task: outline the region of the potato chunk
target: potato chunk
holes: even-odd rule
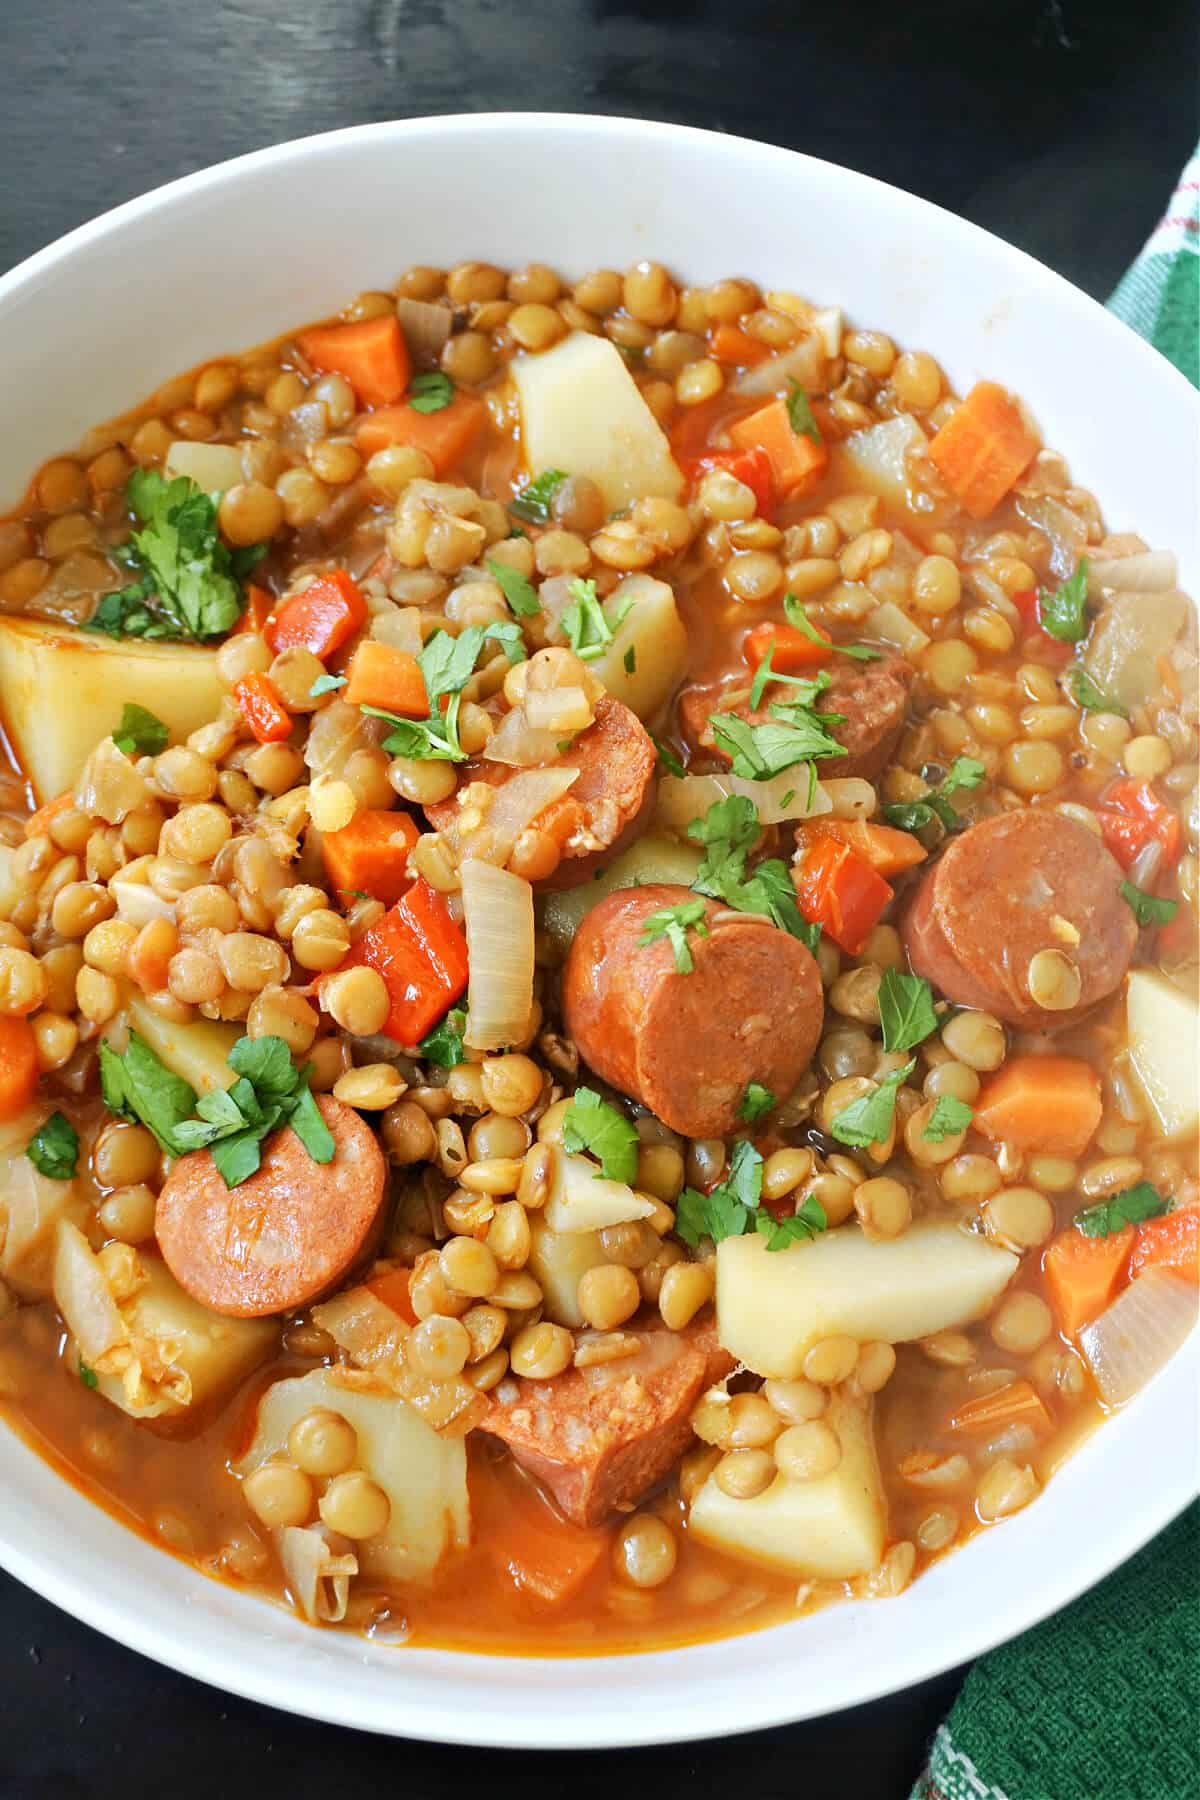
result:
[[[855,1226],[842,1227],[810,1242],[771,1253],[760,1236],[727,1237],[718,1247],[716,1297],[718,1335],[723,1346],[755,1372],[765,1377],[792,1378],[802,1374],[805,1353],[816,1340],[843,1333],[862,1341],[908,1342],[970,1321],[984,1314],[1006,1285],[1017,1265],[1018,1257],[949,1221],[931,1220],[915,1223],[899,1239],[872,1242]]]
[[[1200,1112],[1200,1096],[1196,1073],[1200,1056],[1200,1021],[1194,1001],[1181,989],[1157,973],[1136,969],[1127,980],[1127,1020],[1133,1064],[1164,1137],[1175,1139],[1194,1132]]]
[[[0,1275],[20,1297],[29,1300],[45,1299],[51,1292],[56,1227],[61,1219],[81,1227],[89,1209],[76,1180],[56,1180],[41,1173],[25,1153],[26,1146],[49,1113],[47,1106],[33,1106],[4,1125],[0,1145]]]
[[[687,671],[688,638],[671,589],[666,583],[644,574],[629,575],[602,604],[609,622],[623,614],[611,641],[590,668],[612,696],[627,705],[644,723],[650,723],[670,699]]]
[[[578,1304],[577,1291],[580,1278],[591,1268],[607,1262],[597,1230],[571,1231],[554,1231],[536,1213],[532,1221],[532,1243],[527,1267],[543,1290],[545,1317],[573,1329],[583,1327],[584,1320]]]

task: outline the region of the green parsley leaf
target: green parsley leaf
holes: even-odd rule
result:
[[[63,1113],[56,1111],[43,1122],[25,1148],[25,1154],[41,1174],[51,1179],[67,1181],[76,1175],[79,1149],[78,1133]]]
[[[1128,1224],[1137,1224],[1170,1211],[1169,1203],[1150,1182],[1143,1181],[1076,1213],[1073,1224],[1086,1236],[1094,1238],[1104,1237],[1122,1229]]]
[[[239,1132],[213,1142],[208,1149],[212,1159],[227,1188],[233,1189],[254,1175],[261,1165],[261,1134],[256,1125],[251,1125]]]
[[[1088,584],[1088,563],[1086,558],[1080,558],[1073,573],[1052,592],[1045,589],[1038,589],[1038,611],[1042,628],[1053,637],[1063,642],[1077,642],[1086,635],[1087,627],[1086,605]]]
[[[623,657],[623,667],[627,673],[632,674],[636,673],[636,646],[632,644],[626,650]]]
[[[798,381],[789,377],[789,392],[786,402],[788,420],[795,435],[807,437],[817,446],[823,442],[819,426],[812,412],[807,393]]]
[[[734,1146],[728,1173],[722,1184],[748,1211],[756,1208],[760,1203],[764,1159],[748,1140],[739,1140]]]
[[[168,727],[153,714],[138,704],[124,703],[120,724],[112,735],[116,747],[128,756],[135,753],[156,756],[166,748],[169,738]]]
[[[388,722],[393,728],[382,746],[391,753],[427,760],[467,761],[457,732],[462,688],[470,678],[482,646],[490,637],[500,641],[511,661],[522,659],[514,654],[522,642],[508,625],[468,626],[456,637],[443,630],[436,631],[425,645],[419,658],[431,710],[427,720],[406,719],[366,704],[359,710]],[[440,703],[448,696],[445,710]]]
[[[706,907],[703,898],[694,901],[682,902],[673,907],[659,910],[648,917],[644,924],[639,944],[645,946],[665,935],[671,944],[677,972],[689,975],[695,967],[685,934],[689,928],[694,930],[698,936],[707,937],[710,931],[704,920]]]
[[[509,564],[492,559],[487,562],[488,571],[499,586],[512,612],[519,617],[532,617],[541,611],[540,602],[531,581]]]
[[[654,745],[660,765],[665,769],[667,773],[678,778],[684,777],[685,769],[683,764],[667,744],[654,734],[650,733],[651,740]]]
[[[780,858],[761,860],[741,889],[737,901],[730,900],[742,910],[765,914],[778,927],[805,944],[811,953],[815,955],[821,936],[820,925],[805,920],[799,909],[796,893],[788,866]]]
[[[452,1009],[422,1039],[416,1047],[417,1053],[421,1058],[448,1069],[456,1067],[465,1062],[464,1038],[467,1016],[465,1009]]]
[[[87,1388],[93,1390],[98,1387],[98,1378],[95,1371],[80,1358],[78,1365],[78,1376],[83,1385]]]
[[[447,408],[454,400],[455,388],[452,380],[445,372],[438,370],[419,374],[412,380],[406,397],[412,410],[422,414],[428,414]]]
[[[523,487],[509,503],[509,510],[526,521],[537,524],[548,524],[551,518],[551,504],[556,490],[567,478],[566,472],[550,468]]]
[[[937,1097],[933,1110],[921,1134],[923,1139],[938,1143],[966,1131],[974,1117],[971,1107],[952,1095],[944,1094]]]
[[[241,581],[266,552],[266,543],[233,551],[222,540],[217,525],[217,500],[185,476],[170,481],[154,469],[134,469],[125,491],[138,524],[118,552],[138,579],[129,587],[101,598],[89,626],[108,635],[203,640],[226,635],[243,610]]]
[[[760,1082],[751,1081],[747,1086],[737,1111],[738,1118],[748,1123],[754,1123],[766,1115],[775,1106],[775,1095]]]
[[[313,1161],[319,1164],[332,1162],[336,1152],[336,1142],[321,1114],[310,1088],[305,1084],[298,1092],[290,1114],[289,1123]]]
[[[1120,702],[1100,688],[1083,665],[1078,663],[1073,665],[1068,672],[1068,683],[1073,696],[1079,706],[1086,712],[1112,713],[1122,717],[1128,717],[1127,709]]]
[[[972,790],[978,787],[985,777],[986,772],[985,765],[977,759],[961,756],[954,759],[946,776],[939,786],[938,792],[943,796],[948,796],[960,790]]]
[[[632,596],[625,596],[610,615],[598,598],[595,581],[576,578],[568,586],[573,599],[560,616],[560,623],[568,638],[571,648],[583,661],[597,660],[612,642],[617,629],[635,604]]]
[[[789,703],[811,706],[821,692],[829,686],[829,676],[823,669],[812,676],[793,676],[776,671],[773,666],[773,659],[777,645],[773,641],[766,655],[757,667],[751,689],[749,704],[752,709],[757,710],[762,706],[764,692],[767,686],[774,683],[788,686],[794,690]]]
[[[99,1045],[99,1064],[103,1099],[110,1112],[144,1123],[167,1154],[176,1155],[181,1151],[175,1133],[176,1127],[195,1112],[197,1096],[190,1085],[170,1071],[136,1031],[130,1030],[126,1050],[120,1054],[105,1040]]]
[[[309,690],[309,697],[316,698],[326,693],[335,691],[346,685],[347,677],[326,672],[316,678]]]
[[[986,773],[984,765],[975,758],[958,757],[953,762],[945,778],[919,801],[887,804],[881,810],[886,821],[897,828],[917,832],[939,820],[947,833],[959,829],[963,823],[956,809],[950,805],[949,796],[958,791],[973,789],[981,783]]]
[[[563,1119],[563,1145],[570,1152],[588,1151],[600,1161],[604,1177],[631,1185],[637,1177],[639,1137],[634,1125],[615,1107],[589,1087],[576,1088]]]
[[[794,1215],[775,1220],[768,1211],[761,1209],[755,1214],[754,1222],[757,1232],[766,1238],[767,1252],[778,1252],[795,1243],[810,1241],[827,1229],[828,1221],[824,1208],[815,1196],[809,1195],[798,1206]]]
[[[898,1090],[916,1066],[915,1059],[887,1076],[868,1094],[853,1102],[834,1117],[830,1127],[831,1135],[839,1141],[855,1147],[865,1148],[885,1140],[892,1126]]]
[[[936,1030],[938,1025],[930,985],[922,978],[890,967],[885,970],[880,983],[878,1001],[884,1048],[890,1052],[906,1050],[922,1042]]]
[[[1170,923],[1178,909],[1178,902],[1148,894],[1127,880],[1123,880],[1119,885],[1118,892],[1132,910],[1139,926],[1159,926]]]
[[[227,1058],[230,1068],[250,1082],[260,1097],[281,1099],[291,1094],[297,1085],[297,1074],[290,1051],[284,1040],[276,1036],[266,1036],[257,1038],[243,1037],[236,1041]]]
[[[743,779],[765,780],[796,764],[828,756],[843,756],[848,753],[824,728],[828,722],[841,722],[841,715],[818,715],[802,705],[772,705],[769,710],[773,717],[765,723],[753,725],[733,712],[711,714],[710,721],[714,741],[731,759],[732,772]]]
[[[755,804],[747,797],[735,794],[712,803],[702,818],[693,819],[686,828],[686,835],[694,842],[704,847],[705,853],[691,885],[699,892],[714,898],[724,898],[729,888],[744,880],[747,853],[760,837],[762,829]]]
[[[512,666],[528,658],[523,631],[519,624],[514,621],[493,621],[483,628],[485,641],[492,640],[500,644]]]
[[[715,1244],[730,1236],[740,1236],[745,1232],[749,1218],[747,1211],[727,1189],[719,1185],[706,1195],[692,1188],[683,1188],[677,1203],[675,1232],[683,1241],[695,1249],[702,1237],[710,1237]]]
[[[830,645],[827,636],[816,628],[808,617],[806,609],[794,594],[789,592],[783,598],[783,608],[788,622],[800,630],[813,642],[831,649],[838,654],[845,655],[860,661],[876,660],[882,657],[883,652],[876,648],[864,644]]]

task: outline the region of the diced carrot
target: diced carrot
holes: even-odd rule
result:
[[[419,1322],[412,1306],[410,1293],[411,1269],[401,1266],[396,1266],[381,1274],[373,1276],[365,1284],[373,1295],[397,1314],[411,1327]]]
[[[1142,848],[1154,837],[1161,841],[1167,866],[1175,866],[1182,848],[1182,831],[1178,815],[1158,797],[1149,783],[1132,778],[1124,778],[1110,785],[1101,796],[1103,804],[1095,809],[1105,845],[1124,867],[1129,868]]]
[[[990,1138],[1044,1154],[1077,1157],[1085,1150],[1100,1123],[1102,1104],[1100,1080],[1091,1065],[1078,1059],[1054,1055],[1023,1055],[1012,1060],[987,1083],[975,1106],[974,1127]]]
[[[72,790],[68,790],[40,807],[25,821],[23,829],[26,840],[47,833],[54,819],[74,804],[74,795]]]
[[[338,650],[365,624],[367,617],[366,601],[357,584],[345,570],[335,569],[321,576],[283,603],[268,623],[267,634],[269,645],[277,653],[286,648],[303,647],[323,661]]]
[[[989,515],[1018,480],[1041,446],[1017,403],[1006,390],[994,382],[979,381],[929,443],[929,456],[954,495],[974,519]]]
[[[357,448],[367,460],[377,452],[392,445],[405,445],[425,452],[432,459],[436,476],[444,477],[474,445],[485,425],[488,416],[486,406],[475,396],[459,390],[449,405],[432,412],[423,413],[406,404],[379,409],[359,424],[355,436]]]
[[[26,1018],[11,1014],[0,1014],[0,1119],[9,1119],[20,1113],[32,1100],[36,1091],[38,1075],[36,1043],[32,1028]]]
[[[710,354],[717,362],[742,367],[753,366],[769,358],[771,354],[769,347],[741,329],[729,324],[722,324],[712,332],[710,340]]]
[[[826,641],[818,642],[797,627],[789,624],[775,624],[764,622],[748,632],[742,643],[742,654],[751,668],[756,670],[770,652],[772,670],[786,674],[799,672],[828,662],[834,654],[832,643],[818,627],[813,628]]]
[[[558,1520],[531,1488],[526,1495],[515,1492],[515,1482],[505,1486],[505,1506],[489,1519],[486,1539],[491,1555],[518,1590],[547,1605],[561,1605],[579,1593],[608,1551],[608,1537],[604,1531],[582,1529]]]
[[[370,705],[403,717],[426,718],[429,712],[428,695],[420,665],[414,655],[368,637],[359,642],[349,666],[347,683],[341,697],[352,705]]]
[[[392,314],[328,327],[317,327],[303,333],[296,339],[301,352],[317,370],[342,374],[350,382],[361,405],[374,407],[393,404],[403,396],[410,380],[411,362],[397,315]]]
[[[1130,1261],[1130,1274],[1134,1277],[1150,1267],[1159,1267],[1171,1270],[1190,1282],[1200,1284],[1200,1207],[1190,1205],[1145,1222],[1138,1229]]]
[[[362,810],[342,829],[323,833],[322,846],[328,876],[340,895],[364,894],[393,906],[410,887],[412,879],[407,872],[407,859],[420,833],[410,814],[388,810]]]
[[[266,675],[258,671],[253,671],[235,684],[234,695],[252,734],[260,744],[284,741],[291,735],[292,719],[286,710],[275,686]]]
[[[888,880],[925,860],[928,852],[913,834],[896,828],[864,821],[835,820],[823,817],[802,822],[797,828],[797,841],[807,843],[826,837],[835,839],[849,846],[881,876]]]
[[[1017,1423],[1024,1423],[1036,1430],[1049,1431],[1052,1422],[1046,1407],[1029,1381],[1022,1378],[967,1402],[950,1417],[950,1429],[971,1434],[988,1434]]]
[[[869,934],[893,896],[893,890],[871,866],[849,846],[828,836],[802,846],[794,864],[792,878],[802,916],[810,923],[818,924],[839,948],[854,956],[860,953]]]
[[[178,934],[162,919],[155,919],[142,927],[125,957],[125,973],[145,994],[158,993],[167,988],[170,961],[178,947]]]
[[[385,979],[392,1002],[384,1033],[403,1045],[415,1045],[466,989],[469,971],[466,938],[452,918],[443,897],[422,880],[417,880],[394,907],[356,943],[342,968],[363,965],[376,969]]]
[[[765,451],[770,461],[774,480],[781,494],[807,493],[818,484],[828,464],[829,454],[825,442],[814,443],[810,437],[798,433],[793,429],[784,400],[777,399],[747,417],[735,421],[727,430],[731,441],[740,448],[757,446]]]
[[[265,632],[275,606],[275,597],[266,589],[254,583],[246,587],[246,605],[234,632]]]
[[[1134,1239],[1134,1229],[1128,1225],[1103,1237],[1089,1237],[1072,1225],[1055,1238],[1044,1253],[1042,1267],[1059,1328],[1070,1339],[1106,1309],[1126,1269]]]
[[[704,474],[712,470],[725,470],[750,489],[754,496],[756,515],[769,521],[774,506],[774,485],[769,458],[761,448],[756,446],[746,450],[708,452],[683,464],[689,482],[698,485]]]

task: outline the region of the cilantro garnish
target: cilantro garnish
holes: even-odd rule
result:
[[[636,672],[636,648],[632,643],[626,650],[623,657],[623,666],[626,673],[632,674]]]
[[[241,582],[266,552],[266,543],[232,550],[222,540],[217,525],[217,500],[184,476],[169,481],[155,469],[135,469],[130,476],[125,491],[138,525],[115,553],[137,578],[128,587],[102,596],[86,628],[108,635],[200,640],[224,636],[236,622],[243,608]]]
[[[467,626],[455,637],[441,629],[432,635],[417,658],[422,671],[431,712],[425,720],[406,719],[365,703],[360,711],[388,722],[393,728],[382,747],[390,753],[421,760],[467,761],[467,756],[457,733],[462,689],[470,678],[482,646],[488,639],[500,642],[512,662],[524,659],[523,640],[518,627],[509,621],[480,626]]]
[[[903,972],[895,968],[884,970],[878,993],[878,1000],[884,1047],[888,1052],[897,1052],[914,1047],[936,1030],[938,1023],[929,984],[921,977]]]
[[[834,1117],[830,1126],[831,1135],[839,1141],[863,1149],[885,1140],[892,1127],[899,1088],[916,1067],[914,1059],[899,1069],[888,1075],[869,1093],[854,1101]]]
[[[773,660],[777,645],[773,640],[765,656],[756,670],[750,693],[749,705],[754,710],[761,709],[765,688],[772,683],[787,685],[795,690],[789,703],[811,707],[816,698],[829,684],[828,672],[822,670],[810,676],[793,676],[774,670]]]
[[[974,1114],[970,1106],[951,1095],[939,1095],[936,1100],[933,1110],[921,1134],[923,1139],[941,1144],[947,1137],[958,1135],[966,1131],[972,1122]]]
[[[732,795],[710,806],[703,818],[689,822],[687,836],[705,848],[705,854],[692,882],[693,889],[740,911],[761,914],[815,951],[821,929],[802,918],[787,865],[779,858],[763,859],[747,877],[746,865],[749,852],[762,833],[756,806],[747,796]]]
[[[556,490],[567,478],[566,472],[555,469],[548,469],[521,489],[509,503],[509,510],[529,522],[537,524],[548,524],[551,518],[551,504]]]
[[[584,1086],[576,1089],[564,1116],[562,1145],[570,1152],[588,1151],[599,1160],[605,1178],[633,1185],[637,1177],[639,1138],[635,1127],[616,1107],[602,1099],[594,1090]]]
[[[1074,664],[1068,672],[1068,681],[1073,696],[1077,703],[1084,711],[1110,713],[1123,717],[1128,717],[1127,709],[1116,699],[1102,690],[1082,664]]]
[[[666,935],[671,945],[677,972],[687,974],[693,973],[694,965],[686,934],[689,929],[701,937],[709,936],[709,928],[704,921],[705,903],[703,899],[678,903],[673,907],[658,910],[646,919],[639,942],[643,947]]]
[[[763,1208],[754,1214],[754,1225],[758,1233],[766,1238],[767,1252],[777,1252],[796,1242],[810,1241],[827,1228],[828,1220],[823,1205],[812,1195],[807,1195],[793,1214],[777,1220]]]
[[[127,755],[135,754],[158,755],[166,748],[169,738],[168,727],[148,710],[135,703],[126,702],[123,707],[120,723],[112,735],[115,746]]]
[[[96,1389],[98,1385],[98,1378],[96,1372],[80,1358],[78,1365],[78,1376],[83,1385],[90,1390]]]
[[[1041,587],[1038,592],[1038,613],[1041,626],[1048,634],[1061,641],[1076,642],[1085,636],[1087,629],[1086,605],[1088,584],[1088,563],[1086,558],[1081,558],[1071,576],[1051,592]]]
[[[768,1088],[756,1081],[751,1081],[747,1086],[737,1111],[738,1118],[748,1123],[754,1123],[767,1114],[775,1105],[775,1096]]]
[[[416,1048],[419,1057],[445,1068],[456,1068],[465,1061],[464,1039],[467,1017],[466,1011],[462,1009],[451,1009],[420,1041]]]
[[[677,1205],[675,1233],[694,1249],[702,1237],[710,1237],[714,1243],[755,1230],[765,1237],[768,1251],[778,1251],[795,1242],[813,1238],[827,1228],[827,1217],[821,1204],[810,1195],[797,1207],[795,1216],[777,1220],[761,1207],[763,1157],[748,1141],[742,1140],[735,1145],[727,1177],[707,1195],[689,1187],[681,1192]]]
[[[1076,1213],[1073,1224],[1086,1236],[1096,1238],[1107,1236],[1124,1228],[1164,1214],[1169,1210],[1169,1203],[1150,1182],[1143,1181]]]
[[[1178,902],[1148,894],[1127,880],[1123,880],[1119,885],[1118,892],[1132,910],[1139,926],[1165,925],[1173,919],[1178,909]]]
[[[920,800],[887,804],[882,809],[882,816],[893,826],[913,832],[919,831],[938,819],[948,833],[957,829],[963,824],[955,808],[949,804],[949,796],[955,792],[975,788],[983,781],[986,772],[983,763],[974,758],[958,757],[953,762],[945,778]]]
[[[597,660],[612,642],[616,631],[634,605],[633,596],[624,596],[610,618],[597,597],[595,581],[575,579],[568,585],[573,601],[561,614],[560,621],[575,654],[585,661]]]
[[[771,705],[769,720],[756,726],[732,712],[711,714],[710,723],[715,744],[731,758],[732,773],[746,780],[765,780],[796,764],[821,758],[844,756],[848,752],[825,730],[827,724],[843,722],[843,715],[819,714],[800,703]]]
[[[489,572],[500,587],[505,599],[513,613],[519,617],[530,617],[540,612],[541,608],[536,592],[530,580],[509,564],[489,559],[487,566]]]
[[[415,412],[429,414],[445,408],[452,403],[456,389],[451,378],[445,372],[438,370],[417,375],[410,384],[407,395],[408,403]]]
[[[786,400],[786,407],[790,425],[796,435],[806,437],[818,446],[823,442],[820,429],[813,414],[807,393],[797,380],[789,378],[789,393]]]
[[[328,692],[332,692],[346,685],[347,677],[326,672],[315,679],[309,691],[309,697],[316,698]]]
[[[812,641],[837,653],[861,661],[881,659],[883,653],[879,649],[863,644],[840,645],[831,643],[817,628],[808,617],[806,609],[796,596],[789,592],[784,596],[783,607],[786,619]]]
[[[651,740],[654,745],[660,765],[665,769],[667,773],[678,778],[684,777],[685,773],[684,765],[666,743],[654,734],[650,732]]]
[[[62,1112],[56,1111],[49,1116],[38,1129],[25,1148],[25,1154],[41,1174],[51,1179],[67,1181],[76,1175],[79,1149],[78,1133]]]

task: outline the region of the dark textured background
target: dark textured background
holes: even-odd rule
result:
[[[926,196],[1017,243],[1103,299],[1146,236],[1197,133],[1195,0],[912,0],[879,7],[856,0],[701,0],[307,0],[0,0],[0,270],[94,214],[160,183],[237,153],[336,126],[417,114],[515,108],[622,113],[678,121],[764,138],[858,168]],[[884,1702],[801,1727],[690,1748],[541,1759],[392,1743],[309,1724],[223,1697],[112,1645],[0,1575],[0,1797],[4,1800],[137,1800],[141,1797],[394,1792],[429,1800],[485,1783],[489,1795],[571,1792],[576,1800],[608,1800],[614,1786],[669,1796],[736,1785],[803,1800],[903,1800],[962,1670]],[[762,1681],[774,1680],[769,1636],[762,1638]]]

